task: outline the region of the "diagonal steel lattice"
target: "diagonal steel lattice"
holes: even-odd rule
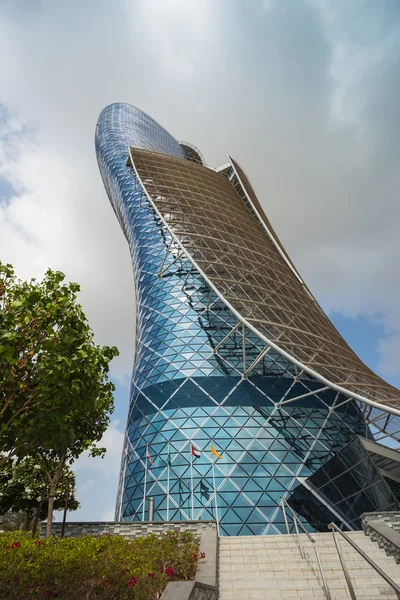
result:
[[[96,150],[106,190],[130,246],[135,276],[137,319],[135,362],[126,435],[127,453],[122,459],[116,518],[143,519],[145,497],[155,497],[157,519],[219,518],[222,535],[280,533],[284,526],[278,499],[311,485],[312,476],[354,442],[355,435],[371,436],[371,431],[397,439],[400,393],[367,368],[339,335],[308,290],[267,219],[243,170],[233,159],[219,171],[207,166],[194,146],[178,142],[148,116],[129,105],[117,104],[107,107],[100,116],[96,134]],[[378,508],[392,506],[393,498],[362,452],[359,459],[345,468],[356,483],[357,502],[337,486],[340,497],[327,501],[329,510],[350,526],[358,520],[362,500]],[[209,447],[211,441],[223,455],[213,465]],[[146,470],[146,448],[155,462]],[[201,453],[198,459],[191,458],[191,444]],[[362,463],[369,466],[357,482]]]

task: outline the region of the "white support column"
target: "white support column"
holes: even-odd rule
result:
[[[214,353],[212,354],[216,354],[218,350],[232,334],[236,332],[239,328],[241,324],[240,320],[233,328],[215,347],[212,352]]]
[[[246,363],[246,333],[245,326],[246,325],[242,324],[242,338],[243,358],[243,378],[245,379],[247,378]]]

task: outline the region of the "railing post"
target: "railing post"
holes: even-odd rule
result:
[[[301,556],[303,559],[305,558],[302,546],[300,539],[298,527],[297,523],[297,519],[295,517],[294,521],[295,529],[297,537],[297,539]]]
[[[292,514],[297,538],[297,540],[301,556],[304,560],[306,558],[300,539],[298,527],[298,523],[300,524],[304,532],[313,545],[315,552],[317,562],[321,576],[324,590],[327,600],[331,600],[331,596],[327,581],[317,547],[315,541],[307,531],[304,526],[288,503],[286,501],[282,495],[280,500],[286,526],[288,532],[289,534],[289,528],[285,508],[286,503]]]
[[[288,534],[290,534],[289,526],[288,523],[285,509],[284,502],[283,498],[281,498],[281,506],[283,514],[286,527],[287,533]]]
[[[336,524],[332,522],[328,525],[328,529],[332,531],[335,543],[342,565],[345,576],[347,581],[350,581],[346,568],[342,559],[340,550],[339,546],[336,541],[335,533],[337,533],[351,546],[359,553],[362,557],[395,591],[400,600],[400,586],[387,575],[365,552],[350,538],[342,531],[338,528]],[[355,598],[354,591],[353,591],[352,598]]]
[[[333,538],[336,548],[340,561],[346,581],[352,600],[357,600],[351,580],[339,545],[336,538],[335,533],[336,532],[332,531]]]
[[[321,576],[325,593],[327,600],[331,600],[331,596],[329,588],[327,582],[322,564],[316,544],[314,542],[314,548],[317,561]]]

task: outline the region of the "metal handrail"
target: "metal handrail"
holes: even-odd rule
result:
[[[286,505],[292,514],[292,516],[295,522],[298,522],[304,532],[312,543],[315,543],[315,540],[306,529],[305,527],[296,514],[285,499],[281,496],[281,500],[287,531],[287,533],[290,534],[290,530],[289,529],[285,511],[284,505]]]
[[[352,599],[355,600],[356,598],[352,584],[341,552],[335,536],[336,532],[340,534],[364,559],[397,593],[397,596],[400,600],[400,588],[378,565],[350,538],[342,531],[339,528],[336,524],[332,522],[327,527],[331,530],[342,566]]]
[[[323,567],[317,547],[315,541],[315,539],[311,536],[285,499],[281,496],[281,505],[284,517],[287,533],[290,534],[290,532],[285,509],[285,504],[291,513],[293,518],[297,538],[297,542],[299,547],[300,553],[302,558],[305,559],[305,555],[303,549],[300,539],[298,525],[300,525],[302,529],[312,543],[315,552],[316,558],[320,573],[323,584],[324,589],[327,600],[331,600],[331,596],[330,592]]]

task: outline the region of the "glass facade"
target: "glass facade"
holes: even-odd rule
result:
[[[219,519],[220,535],[270,534],[284,532],[284,521],[279,505],[280,497],[295,498],[296,490],[303,491],[305,480],[313,478],[361,435],[370,436],[363,414],[357,403],[330,386],[324,386],[273,346],[268,346],[252,327],[246,327],[226,299],[193,259],[186,247],[178,244],[171,224],[178,221],[176,208],[169,204],[172,186],[174,202],[184,202],[179,173],[191,165],[187,178],[206,177],[208,168],[195,161],[188,150],[146,114],[127,104],[113,104],[104,109],[99,118],[96,131],[96,149],[100,170],[109,198],[129,244],[135,277],[136,311],[136,343],[129,409],[116,510],[116,520],[139,520],[147,518],[147,497],[155,498],[155,520]],[[178,174],[166,192],[163,187],[163,162],[158,170],[162,180],[134,164],[133,156],[140,155],[149,160],[172,160]],[[246,212],[252,210],[243,199],[245,194],[232,166],[211,175],[220,178],[222,190],[228,187]],[[305,518],[304,502],[296,500],[296,508],[311,530],[319,528],[315,518]],[[199,217],[185,214],[186,226],[193,225]],[[366,476],[373,480],[377,472],[372,462]],[[376,508],[383,506],[382,496],[376,495]],[[179,233],[181,240],[185,233],[181,219]],[[190,194],[195,202],[196,188],[191,187]],[[321,496],[312,490],[311,495],[315,501]],[[210,452],[211,444],[221,458]],[[147,191],[158,183],[152,194]]]
[[[376,510],[391,511],[398,509],[398,502],[393,492],[386,481],[377,470],[371,457],[366,451],[360,440],[357,436],[342,450],[334,456],[307,479],[306,485],[299,485],[288,499],[289,505],[310,525],[317,531],[326,531],[330,522],[335,522],[339,527],[344,525],[349,529],[361,529],[361,521],[360,516],[365,512],[372,512]]]

